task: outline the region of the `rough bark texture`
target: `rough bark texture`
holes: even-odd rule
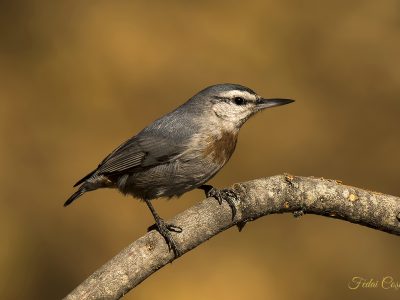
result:
[[[241,198],[236,204],[237,210],[236,218],[232,220],[230,207],[224,202],[221,207],[214,198],[209,198],[183,212],[167,222],[172,223],[183,228],[183,233],[174,233],[174,238],[179,248],[184,253],[194,248],[210,238],[234,225],[240,228],[247,222],[270,214],[291,212],[296,216],[304,214],[314,214],[336,218],[366,226],[393,234],[400,235],[400,198],[345,185],[337,181],[320,178],[308,178],[289,175],[280,175],[236,184],[231,187]],[[68,295],[65,299],[118,299],[159,269],[174,260],[173,253],[168,251],[167,245],[161,235],[155,231],[151,231],[131,244],[99,269]]]

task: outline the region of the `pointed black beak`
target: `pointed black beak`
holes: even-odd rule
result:
[[[262,98],[257,100],[257,106],[261,109],[270,108],[276,106],[285,105],[294,102],[294,100],[288,99],[272,98],[274,99],[264,99]]]

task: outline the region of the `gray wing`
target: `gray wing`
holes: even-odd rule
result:
[[[171,143],[171,139],[164,137],[147,135],[143,136],[134,136],[122,144],[111,153],[100,163],[96,169],[85,176],[75,183],[74,187],[80,185],[88,179],[103,174],[115,174],[122,173],[135,168],[138,169],[167,162],[173,159],[183,151],[182,145],[176,145],[175,143]]]
[[[96,174],[115,173],[123,172],[133,168],[143,168],[165,163],[173,160],[178,156],[185,151],[188,140],[198,131],[199,125],[193,119],[193,114],[188,112],[182,113],[182,106],[174,111],[157,120],[134,137],[125,142],[104,159],[97,169]]]
[[[123,172],[135,168],[143,168],[168,162],[180,154],[183,150],[182,145],[177,145],[167,138],[159,136],[135,136],[124,143],[103,160],[96,171],[97,175]]]
[[[101,162],[97,169],[88,174],[77,182],[74,186],[77,186],[93,176],[104,174],[122,173],[131,169],[138,168],[138,169],[165,163],[173,160],[184,151],[189,140],[200,128],[198,122],[194,121],[193,116],[199,112],[191,107],[182,105],[174,111],[157,120],[153,123],[144,129],[137,135],[128,140],[118,147]]]

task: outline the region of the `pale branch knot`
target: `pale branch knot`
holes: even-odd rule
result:
[[[291,212],[296,216],[307,214],[313,214],[331,217],[348,221],[400,236],[400,198],[345,185],[339,181],[320,178],[312,178],[300,177],[286,174],[235,184],[231,187],[232,191],[238,195],[240,200],[235,205],[237,212],[233,220],[230,206],[225,202],[220,205],[213,198],[208,198],[179,214],[167,223],[176,224],[183,229],[181,233],[172,233],[175,241],[182,254],[189,251],[215,235],[235,225],[241,230],[247,222],[270,214]],[[65,299],[118,299],[166,264],[174,260],[174,255],[169,251],[163,237],[157,231],[151,231],[135,241],[94,273],[68,295]]]

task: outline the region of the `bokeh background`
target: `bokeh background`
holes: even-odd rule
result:
[[[65,210],[62,204],[73,191],[72,184],[95,167],[113,148],[161,115],[171,110],[207,85],[230,82],[247,85],[266,97],[284,97],[296,99],[295,104],[266,111],[248,122],[242,130],[236,152],[229,163],[210,183],[220,187],[239,182],[287,172],[299,175],[341,179],[344,183],[400,196],[399,172],[400,168],[400,4],[399,0],[309,1],[270,0],[266,1],[18,1],[1,1],[0,14],[0,127],[1,131],[0,214],[0,299],[61,299],[97,268],[146,231],[153,220],[145,204],[111,190],[98,191],[87,194]],[[349,290],[348,284],[354,275],[379,280],[385,276],[392,276],[399,282],[400,238],[342,221],[307,215],[296,220],[290,214],[265,217],[248,224],[240,235],[235,227],[219,235],[153,275],[127,295],[127,299],[398,299],[400,290],[367,289]],[[194,191],[171,201],[159,200],[155,204],[161,215],[168,218],[201,200],[202,191]]]

